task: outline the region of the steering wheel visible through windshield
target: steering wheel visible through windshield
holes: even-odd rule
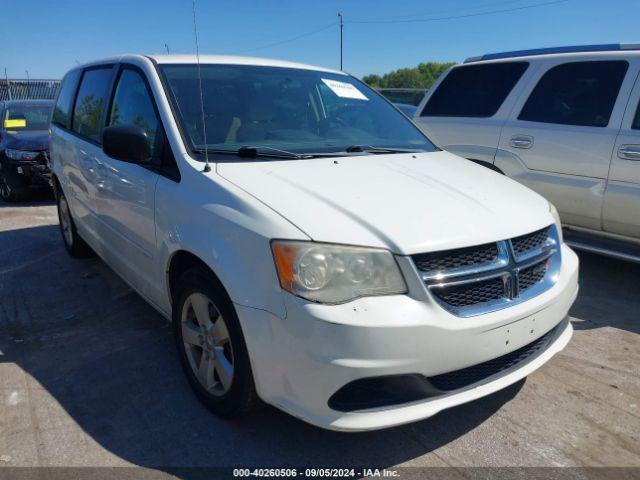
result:
[[[183,134],[193,151],[235,151],[244,147],[263,147],[301,154],[345,152],[350,146],[373,146],[377,149],[428,151],[436,150],[432,143],[410,122],[390,104],[367,86],[350,76],[336,73],[302,69],[246,65],[202,64],[201,68],[204,120],[201,108],[197,65],[160,65]]]

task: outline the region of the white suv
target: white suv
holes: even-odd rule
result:
[[[504,173],[543,195],[558,208],[565,230],[566,242],[573,246],[630,260],[640,261],[640,78],[640,45],[597,45],[545,49],[491,54],[469,59],[444,74],[423,100],[414,117],[415,122],[439,147]]]
[[[67,250],[75,257],[96,253],[163,315],[173,322],[177,346],[187,377],[201,401],[223,417],[247,411],[261,399],[313,424],[337,430],[366,430],[410,422],[499,390],[533,372],[567,344],[573,331],[566,315],[577,294],[578,259],[563,242],[555,209],[539,195],[508,178],[438,149],[396,108],[364,84],[345,73],[285,62],[233,57],[202,57],[200,67],[192,56],[122,56],[77,67],[64,77],[51,123],[51,150],[61,229]]]

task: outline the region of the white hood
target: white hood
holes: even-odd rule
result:
[[[387,248],[396,253],[409,254],[467,246],[514,237],[550,225],[553,221],[547,201],[529,189],[502,175],[446,152],[357,156],[286,161],[282,160],[218,163],[218,173],[272,208],[295,225],[313,240],[317,241]]]

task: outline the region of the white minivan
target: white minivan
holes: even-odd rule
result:
[[[222,56],[160,56],[120,56],[76,67],[64,77],[51,121],[51,156],[62,237],[69,253],[77,258],[95,253],[173,324],[177,347],[187,377],[199,398],[219,416],[246,413],[262,400],[309,422],[335,430],[366,430],[408,423],[488,394],[524,378],[565,347],[573,332],[567,314],[578,292],[578,259],[564,242],[556,209],[541,196],[508,178],[436,148],[424,134],[378,93],[346,73],[287,62]]]
[[[540,193],[557,207],[564,226],[566,242],[575,247],[640,262],[640,67],[640,45],[620,45],[616,44],[552,48],[491,54],[469,59],[443,74],[424,98],[413,120],[439,147],[503,173]]]

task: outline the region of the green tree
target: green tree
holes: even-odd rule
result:
[[[375,74],[371,74],[364,77],[363,76],[363,81],[367,84],[375,88],[380,88],[380,84],[382,80],[382,79],[379,75]]]
[[[435,62],[427,62],[421,63],[416,67],[410,68],[402,68],[385,74],[381,76],[377,74],[371,74],[363,77],[363,81],[374,88],[415,88],[426,89],[430,88],[441,73],[456,63],[450,62],[445,63]]]

